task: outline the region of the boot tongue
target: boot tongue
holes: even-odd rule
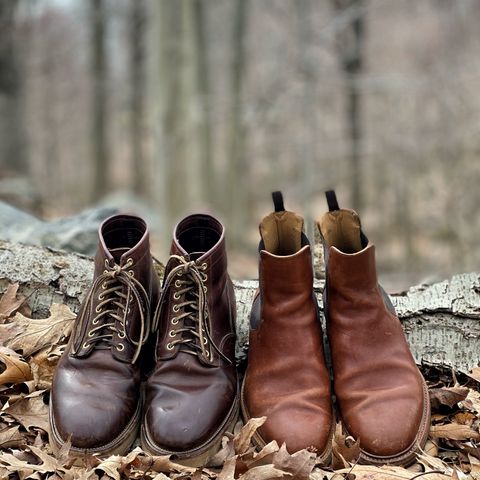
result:
[[[120,264],[122,255],[123,255],[130,250],[128,247],[122,247],[120,248],[115,248],[109,249],[109,251],[113,258],[116,264]]]
[[[190,255],[189,256],[190,260],[195,261],[202,257],[206,252],[192,252],[188,254]]]

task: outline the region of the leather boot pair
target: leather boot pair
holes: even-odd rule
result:
[[[334,380],[333,385],[339,416],[346,431],[360,442],[360,462],[409,465],[415,458],[415,453],[426,443],[430,417],[429,399],[425,383],[409,350],[401,325],[390,301],[377,282],[374,247],[362,232],[358,215],[353,211],[339,209],[334,192],[326,192],[330,210],[318,223],[325,251],[326,283],[324,290],[324,307]],[[327,464],[329,460],[334,419],[331,401],[330,379],[325,362],[322,333],[313,290],[313,279],[310,246],[302,231],[303,219],[294,213],[285,211],[281,194],[276,191],[273,196],[276,211],[264,218],[260,225],[261,240],[260,245],[259,291],[253,303],[250,321],[250,344],[247,370],[242,388],[242,412],[245,418],[267,416],[267,420],[257,433],[256,440],[259,446],[274,440],[285,444],[290,452],[305,448],[317,452],[320,463]]]
[[[71,454],[78,456],[95,453],[105,456],[124,453],[133,444],[142,423],[141,443],[144,449],[153,454],[173,454],[186,462],[202,462],[218,444],[224,431],[237,416],[237,382],[234,358],[235,337],[233,288],[227,270],[223,225],[208,215],[191,215],[177,225],[172,244],[172,256],[167,264],[162,291],[150,252],[148,228],[142,219],[128,215],[118,215],[106,220],[99,229],[99,244],[95,260],[94,280],[79,311],[69,343],[58,364],[53,381],[50,402],[51,445],[55,451],[71,440]]]

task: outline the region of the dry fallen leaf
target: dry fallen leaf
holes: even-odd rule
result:
[[[430,438],[443,438],[451,440],[480,440],[480,434],[476,431],[466,425],[464,425],[453,423],[449,423],[451,424],[435,425],[431,426],[430,431]]]
[[[29,364],[23,360],[20,356],[13,351],[5,347],[0,347],[0,363],[4,364],[5,370],[0,375],[0,385],[22,383],[31,379],[32,377],[32,373]]]
[[[342,431],[342,427],[341,423],[337,423],[332,444],[332,465],[334,469],[346,468],[351,464],[356,462],[360,454],[360,444],[359,440],[355,440],[353,437],[344,435]]]
[[[20,427],[18,425],[11,427],[4,425],[0,430],[0,449],[11,448],[18,447],[26,442],[26,440],[22,434],[19,430]]]
[[[441,405],[452,407],[466,398],[470,390],[466,387],[444,387],[442,388],[434,388],[429,390],[430,396],[431,406],[433,411],[437,411]]]
[[[3,408],[1,414],[7,413],[28,430],[33,427],[41,429],[48,432],[49,428],[48,415],[48,407],[44,402],[42,396],[36,395],[38,396],[28,396],[19,400],[12,405]]]
[[[262,417],[258,418],[253,418],[248,421],[242,428],[239,434],[234,441],[234,447],[235,453],[239,455],[245,453],[249,449],[251,444],[251,440],[257,429],[265,423],[267,417]]]
[[[26,301],[26,297],[22,296],[17,297],[17,293],[19,286],[18,282],[14,284],[9,284],[6,290],[0,299],[0,323],[2,323],[16,312]]]
[[[11,323],[0,325],[0,343],[18,351],[22,351],[23,355],[26,357],[48,346],[58,343],[61,338],[68,337],[73,326],[75,315],[68,306],[60,304],[52,304],[50,311],[51,315],[45,319],[30,319],[17,312]]]

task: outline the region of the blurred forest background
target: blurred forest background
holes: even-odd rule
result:
[[[342,205],[359,210],[368,237],[376,243],[382,282],[393,291],[421,281],[479,269],[480,197],[480,2],[476,0],[0,0],[0,199],[47,219],[72,215],[105,200],[143,205],[154,215],[155,254],[165,260],[173,225],[184,213],[207,210],[219,215],[226,224],[232,274],[236,277],[256,277],[258,221],[271,210],[270,190],[283,189],[287,207],[305,215],[309,235],[314,236],[313,220],[325,211],[324,189],[335,187]]]

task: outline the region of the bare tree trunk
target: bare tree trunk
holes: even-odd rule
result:
[[[196,52],[195,56],[196,64],[196,73],[195,71],[199,113],[198,125],[200,166],[201,170],[201,189],[200,193],[202,202],[213,206],[216,199],[217,182],[216,173],[213,164],[212,136],[211,119],[210,96],[210,85],[207,34],[208,30],[207,21],[207,2],[200,0],[194,0],[193,7],[194,41]]]
[[[137,194],[149,197],[148,181],[146,167],[146,161],[143,148],[144,134],[144,113],[145,69],[145,34],[147,18],[145,8],[145,0],[130,0],[129,32],[130,44],[130,66],[131,108],[131,139],[133,174],[133,189]]]
[[[296,0],[296,11],[298,19],[299,43],[298,66],[303,83],[303,89],[301,111],[303,126],[303,135],[299,137],[298,148],[298,157],[301,161],[302,191],[301,197],[304,211],[305,231],[307,237],[313,240],[317,231],[314,221],[311,198],[315,193],[317,183],[316,174],[318,167],[317,163],[316,146],[318,139],[318,132],[316,112],[318,107],[315,88],[316,84],[316,77],[309,49],[314,45],[313,33],[311,0]]]
[[[93,87],[92,104],[92,109],[91,138],[93,143],[94,179],[94,198],[97,200],[103,196],[108,188],[108,177],[109,155],[107,132],[107,123],[108,119],[107,108],[107,74],[106,51],[106,32],[107,18],[105,12],[105,0],[90,0],[91,16],[91,74]]]
[[[15,14],[19,0],[1,0],[0,5],[0,164],[12,172],[25,174],[27,169],[26,144],[26,138],[23,120],[22,89],[22,82],[20,76],[19,67],[14,38]]]
[[[363,8],[364,0],[333,0],[334,7],[338,13],[351,9],[351,19],[348,24],[338,35],[338,51],[340,63],[345,76],[346,88],[346,118],[348,126],[348,133],[350,144],[349,161],[350,165],[351,193],[351,204],[356,210],[361,211],[364,202],[362,187],[363,183],[362,174],[362,142],[363,138],[362,123],[362,106],[358,83],[364,67],[365,17]]]
[[[231,244],[241,244],[246,227],[246,211],[248,207],[249,188],[248,181],[248,166],[245,156],[245,130],[243,114],[242,93],[245,74],[245,66],[246,54],[245,41],[249,4],[248,0],[235,0],[232,18],[232,41],[231,48],[232,56],[230,86],[231,106],[228,146],[228,155],[229,161],[226,186],[228,190],[224,193],[228,201],[228,210],[231,231],[230,240]]]

